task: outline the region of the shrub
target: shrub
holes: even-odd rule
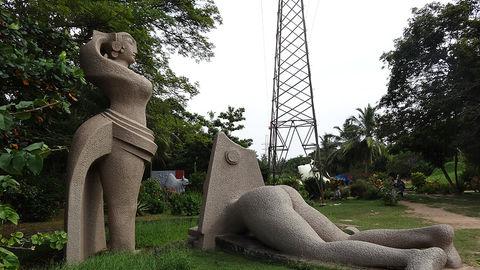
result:
[[[368,186],[367,184],[367,189],[365,193],[361,198],[363,199],[370,200],[374,200],[379,199],[382,197],[380,193],[380,190],[374,186],[370,184]]]
[[[355,181],[350,185],[350,191],[352,196],[357,197],[363,197],[367,190],[368,183],[366,180],[360,179]]]
[[[427,182],[426,180],[426,176],[423,173],[419,172],[414,172],[416,173],[412,173],[411,178],[412,183],[413,187],[415,187],[416,190],[419,190],[423,188]]]
[[[374,173],[368,178],[368,182],[378,189],[381,189],[383,186],[384,181],[388,181],[390,180],[387,174],[385,173]]]
[[[181,194],[175,193],[171,193],[169,200],[172,215],[183,215],[192,216],[200,214],[200,209],[202,201],[202,195],[197,192],[189,192]]]
[[[388,206],[393,206],[398,204],[398,193],[396,188],[394,187],[392,182],[390,181],[385,181],[383,186],[380,191],[384,204]]]
[[[469,189],[477,191],[480,191],[480,169],[477,167],[468,162],[467,161],[465,170],[460,176],[461,182],[465,183],[465,184]]]
[[[189,190],[198,192],[203,193],[203,185],[205,181],[206,177],[206,172],[202,172],[198,171],[200,172],[195,172],[191,174],[190,175],[188,179],[189,180],[189,184],[187,187]]]
[[[362,199],[371,200],[379,199],[381,196],[378,188],[368,181],[361,179],[355,181],[351,186],[350,184],[350,190],[351,196],[358,197]]]
[[[166,199],[165,192],[158,181],[154,179],[148,179],[142,183],[139,194],[138,212],[141,214],[145,212],[151,214],[159,214],[164,212],[166,207]]]
[[[291,187],[299,191],[301,188],[302,183],[301,182],[297,177],[290,175],[281,175],[278,180],[278,184],[282,185],[286,185]]]
[[[447,194],[451,193],[451,190],[449,185],[447,184],[441,183],[437,181],[432,181],[434,182],[426,182],[426,184],[417,190],[418,193],[435,194]]]
[[[317,183],[317,181],[315,178],[311,177],[306,179],[303,184],[304,186],[305,191],[308,193],[308,198],[313,200],[321,198],[320,197],[320,192],[319,187],[320,183]],[[326,195],[324,196],[327,198],[328,198]]]
[[[434,170],[434,166],[428,162],[424,160],[420,154],[408,151],[406,152],[402,152],[396,155],[393,155],[388,162],[386,167],[388,173],[395,175],[400,175],[400,177],[408,177],[414,172],[421,172],[426,175],[430,175]]]
[[[56,185],[54,179],[45,179],[41,181],[35,180],[39,183],[31,184],[33,180],[28,178],[19,181],[20,185],[17,191],[5,194],[5,202],[15,207],[20,216],[21,220],[24,222],[36,222],[45,221],[57,215],[60,207],[60,200],[58,195],[54,192]]]

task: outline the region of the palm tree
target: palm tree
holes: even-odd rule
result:
[[[383,143],[375,137],[376,119],[376,108],[369,105],[363,109],[357,108],[358,116],[352,116],[345,121],[343,128],[335,127],[339,132],[338,138],[341,142],[341,146],[338,152],[343,158],[344,160],[357,161],[362,161],[365,166],[365,173],[368,173],[368,168],[376,158],[380,157],[386,154],[386,149]]]
[[[320,163],[323,167],[325,172],[336,172],[338,165],[338,161],[336,155],[340,147],[340,143],[337,135],[327,133],[320,137],[320,149],[319,147],[320,155]]]

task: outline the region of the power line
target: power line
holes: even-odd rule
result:
[[[263,0],[260,0],[261,20],[262,37],[262,41],[264,64],[264,73],[265,89],[267,100],[269,96],[268,85],[268,79],[267,81],[268,73],[266,51],[265,32],[264,25],[264,15],[263,4]]]

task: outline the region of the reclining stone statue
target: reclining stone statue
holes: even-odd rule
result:
[[[82,261],[87,257],[106,248],[103,196],[105,197],[108,214],[109,248],[116,250],[135,250],[135,218],[138,193],[146,162],[150,162],[157,148],[152,131],[146,127],[146,106],[152,92],[152,84],[144,77],[127,68],[134,62],[137,51],[136,41],[127,33],[105,33],[94,31],[92,39],[80,49],[80,63],[87,79],[103,91],[110,101],[110,108],[86,121],[76,131],[70,151],[67,171],[68,183],[68,203],[66,217],[66,228],[69,235],[66,250],[66,259],[68,263]]]
[[[423,228],[399,230],[370,230],[357,232],[352,235],[346,234],[327,218],[315,209],[307,204],[296,190],[288,186],[265,186],[261,176],[255,153],[232,142],[221,132],[216,138],[212,151],[207,177],[204,188],[204,199],[197,231],[192,231],[193,244],[203,249],[214,249],[216,236],[232,234],[244,234],[248,232],[265,245],[286,254],[306,259],[371,267],[413,269],[424,270],[448,267],[457,268],[462,266],[461,258],[452,243],[454,231],[449,225],[436,225]]]

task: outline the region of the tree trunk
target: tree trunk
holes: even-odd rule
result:
[[[455,181],[457,185],[458,188],[458,175],[457,171],[458,163],[458,152],[456,152],[454,158],[454,167],[455,177]]]
[[[441,165],[440,168],[444,174],[445,177],[449,183],[452,189],[456,190],[456,186],[454,184],[452,180],[448,174],[448,172],[446,170],[444,165]]]
[[[455,154],[454,159],[455,168],[454,166],[455,175],[456,191],[456,193],[460,194],[464,192],[463,191],[462,182],[461,184],[458,178],[458,150]]]

